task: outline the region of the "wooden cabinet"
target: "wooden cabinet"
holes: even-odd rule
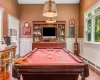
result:
[[[65,32],[66,22],[64,21],[57,21],[56,23],[50,24],[45,23],[45,21],[33,21],[33,42],[65,42]],[[49,28],[50,27],[55,27],[56,28],[55,31],[56,29],[55,34],[56,34],[54,38],[52,36],[52,38],[48,36],[49,37],[44,38],[46,37],[43,37],[43,28],[45,27]]]
[[[66,43],[56,42],[46,42],[48,43],[44,42],[39,42],[41,43],[32,43],[32,50],[35,48],[66,48]]]

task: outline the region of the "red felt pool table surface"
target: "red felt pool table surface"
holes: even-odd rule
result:
[[[69,52],[64,49],[59,48],[61,49],[56,48],[54,49],[36,49],[31,53],[25,56],[26,57],[22,62],[23,64],[32,65],[80,65],[80,63],[84,62],[82,61],[78,58],[72,55],[73,54]]]
[[[84,75],[82,76],[82,80],[86,80],[84,79],[89,75],[88,72],[88,66],[80,59],[74,55],[69,51],[65,50],[67,49],[61,48],[55,48],[51,49],[43,48],[36,48],[38,49],[34,49],[34,50],[23,57],[22,57],[21,61],[20,58],[17,63],[13,66],[13,76],[15,77],[19,77],[15,75],[22,75],[24,80],[33,80],[31,79],[38,80],[48,80],[46,79],[53,80],[63,80],[61,79],[66,80],[76,80],[78,79],[78,75],[80,74]]]

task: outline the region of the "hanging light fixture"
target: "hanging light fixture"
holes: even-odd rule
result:
[[[55,23],[56,22],[56,18],[55,17],[51,17],[47,19],[46,22],[47,23]]]
[[[57,12],[56,4],[53,0],[50,0],[46,1],[44,5],[43,16],[48,17],[56,17],[58,15]]]

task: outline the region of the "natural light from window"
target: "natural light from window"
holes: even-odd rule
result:
[[[91,8],[85,12],[84,17],[85,17],[84,20],[85,21],[84,24],[85,24],[84,35],[85,42],[92,43],[100,43],[100,1]]]

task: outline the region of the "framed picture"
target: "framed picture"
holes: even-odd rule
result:
[[[75,20],[74,19],[70,19],[69,22],[69,37],[75,37]]]
[[[31,35],[31,28],[28,22],[25,22],[23,29],[23,34],[26,35]]]

